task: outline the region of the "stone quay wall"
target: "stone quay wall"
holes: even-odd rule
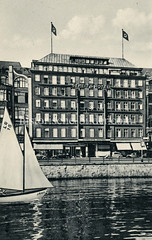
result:
[[[49,179],[71,179],[92,178],[114,178],[135,177],[152,177],[152,164],[137,163],[135,164],[93,164],[65,165],[45,165],[41,166],[44,173]]]

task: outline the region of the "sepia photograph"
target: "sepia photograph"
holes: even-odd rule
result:
[[[0,0],[0,131],[0,240],[99,240],[152,240],[152,0],[145,0],[76,0]]]

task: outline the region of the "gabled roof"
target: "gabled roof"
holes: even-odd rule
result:
[[[104,66],[119,67],[137,68],[137,67],[125,59],[123,58],[100,57],[89,56],[75,55],[59,54],[58,54],[51,53],[47,55],[39,60],[38,61],[38,62],[51,63],[58,63],[69,64],[71,63],[70,60],[72,57],[75,58],[95,59],[98,60],[100,59],[109,60],[109,64]]]

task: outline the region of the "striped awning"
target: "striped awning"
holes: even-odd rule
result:
[[[137,151],[142,150],[147,150],[146,146],[144,142],[137,142],[135,143],[131,143],[133,150]]]
[[[118,150],[132,150],[130,143],[116,143],[117,149]]]

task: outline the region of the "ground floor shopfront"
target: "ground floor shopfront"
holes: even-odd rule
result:
[[[33,145],[35,150],[37,154],[41,154],[46,156],[46,158],[59,158],[86,157],[97,157],[112,156],[112,152],[118,151],[122,153],[124,155],[132,152],[135,151],[141,152],[142,151],[147,151],[147,148],[145,142],[144,142],[139,139],[131,140],[127,142],[125,141],[115,141],[117,140],[112,141],[106,140],[108,141],[95,141],[97,140],[91,141],[82,141],[80,138],[80,141],[66,142],[34,142]]]

